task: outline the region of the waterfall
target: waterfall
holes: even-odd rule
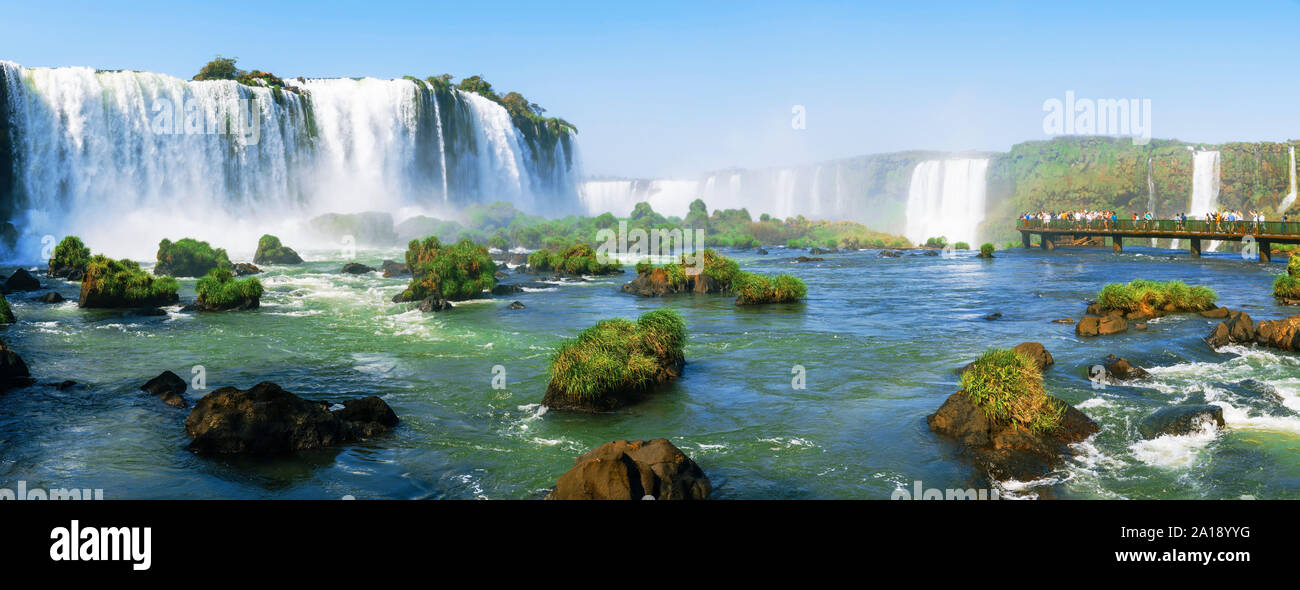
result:
[[[43,235],[79,234],[92,248],[117,256],[151,259],[159,239],[189,237],[212,240],[235,251],[252,249],[261,231],[291,231],[297,220],[323,212],[415,211],[452,217],[465,204],[504,200],[530,212],[566,213],[578,208],[578,166],[572,138],[527,121],[515,121],[501,105],[479,96],[411,80],[331,79],[288,81],[292,88],[249,87],[230,81],[191,81],[147,72],[94,70],[87,68],[27,68],[0,60],[0,200],[0,221],[12,223],[2,257],[38,260]],[[242,119],[256,122],[252,136],[226,132]]]
[[[1289,173],[1290,179],[1289,192],[1285,197],[1281,203],[1278,210],[1279,214],[1287,211],[1296,200],[1297,196],[1296,161],[1295,160],[1295,147],[1290,145],[1289,152],[1290,160]]]
[[[1203,220],[1206,214],[1217,211],[1220,182],[1220,151],[1196,151],[1193,156],[1193,186],[1190,209],[1188,215],[1189,219]],[[1220,241],[1210,241],[1205,251],[1210,252],[1217,250]]]
[[[693,180],[619,180],[589,181],[582,184],[580,198],[588,214],[595,215],[607,212],[620,217],[628,217],[637,202],[648,202],[655,212],[668,216],[686,216],[691,202],[700,197],[700,183]]]
[[[810,211],[811,216],[815,219],[821,215],[822,208],[821,206],[820,183],[822,170],[822,166],[818,165],[815,170],[810,191],[810,200],[811,204]]]
[[[1158,218],[1156,211],[1156,202],[1155,187],[1153,179],[1153,159],[1149,157],[1148,162],[1147,185],[1148,183],[1148,204],[1147,211],[1151,213],[1154,218]],[[1157,238],[1152,238],[1150,242],[1152,248],[1157,247]]]
[[[906,208],[906,228],[904,235],[914,243],[923,243],[929,238],[943,236],[951,243],[961,241],[972,243],[976,241],[978,225],[984,219],[985,209],[987,159],[956,159],[952,160],[931,160],[918,163],[913,171]]]

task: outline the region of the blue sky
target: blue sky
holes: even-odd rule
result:
[[[282,76],[482,75],[501,90],[516,90],[577,125],[587,173],[638,177],[677,176],[726,167],[762,167],[905,149],[1002,150],[1019,141],[1044,139],[1042,102],[1070,91],[1084,98],[1150,98],[1154,137],[1213,143],[1231,140],[1282,140],[1300,137],[1300,45],[1293,34],[1300,22],[1300,4],[1293,0],[1257,2],[1161,2],[1138,6],[1128,2],[919,3],[813,2],[376,2],[68,2],[62,3],[0,2],[0,58],[31,66],[80,65],[157,71],[187,78],[215,54],[238,57],[241,68],[268,70]],[[806,108],[806,129],[791,129],[792,106]]]

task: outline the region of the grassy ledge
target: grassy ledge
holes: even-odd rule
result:
[[[96,255],[91,260],[82,281],[79,306],[91,308],[140,307],[156,306],[175,303],[178,299],[179,282],[171,276],[153,276],[142,270],[136,262],[127,259],[115,260],[102,255]]]
[[[1059,428],[1065,407],[1047,395],[1043,386],[1041,372],[1033,360],[1019,352],[1003,349],[995,349],[987,352],[967,368],[960,380],[961,388],[976,406],[982,409],[990,420],[1023,428],[1036,433],[1045,433]]]
[[[543,403],[552,408],[591,411],[608,411],[645,393],[657,385],[676,379],[680,375],[684,360],[683,349],[686,337],[686,325],[680,314],[672,309],[666,308],[645,313],[634,322],[620,318],[603,320],[561,345],[553,357],[550,368],[551,380]]]
[[[1293,255],[1289,258],[1286,273],[1277,277],[1273,283],[1274,297],[1287,304],[1300,304],[1300,278],[1296,275],[1300,275],[1300,256]]]
[[[260,298],[263,292],[263,286],[257,278],[236,279],[230,268],[214,268],[196,283],[197,302],[200,309],[215,311],[257,308],[260,304]]]
[[[637,279],[625,286],[624,291],[646,296],[688,292],[699,294],[719,293],[724,294],[736,294],[736,305],[748,305],[796,302],[806,297],[807,291],[806,286],[801,279],[787,274],[767,276],[741,270],[737,262],[710,249],[694,254],[700,258],[694,261],[683,255],[679,262],[669,263],[658,268],[647,262],[637,264]]]
[[[1194,312],[1212,309],[1217,301],[1217,294],[1211,288],[1200,286],[1189,286],[1180,281],[1172,281],[1164,283],[1138,279],[1125,284],[1121,283],[1111,283],[1104,286],[1098,294],[1097,301],[1102,311],[1118,310],[1127,313],[1136,312],[1154,316],[1172,312]]]

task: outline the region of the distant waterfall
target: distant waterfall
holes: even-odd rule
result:
[[[1148,188],[1148,204],[1147,211],[1151,213],[1154,218],[1159,218],[1156,209],[1156,199],[1155,186],[1153,178],[1153,159],[1149,157],[1148,162],[1147,180]],[[1157,247],[1157,238],[1152,238],[1149,244],[1153,247]]]
[[[700,183],[693,180],[606,180],[602,181],[589,181],[582,184],[580,197],[588,215],[598,215],[607,212],[620,217],[628,217],[637,202],[648,202],[654,211],[664,215],[685,216],[691,202],[700,197]]]
[[[8,222],[1,258],[38,259],[42,235],[80,234],[93,249],[150,259],[160,237],[214,239],[224,246],[251,249],[260,230],[286,226],[296,219],[324,212],[387,211],[422,212],[450,216],[467,203],[504,200],[535,213],[567,213],[577,210],[579,169],[572,137],[526,120],[515,121],[502,106],[480,96],[410,80],[338,79],[287,81],[300,92],[242,85],[232,81],[188,81],[155,73],[80,68],[26,68],[0,60],[0,223]],[[253,141],[220,131],[244,115],[257,123]]]
[[[1193,186],[1189,216],[1198,219],[1202,219],[1206,213],[1217,211],[1220,182],[1220,151],[1199,151],[1194,153],[1193,160]]]
[[[1296,200],[1297,196],[1297,182],[1296,173],[1295,146],[1289,147],[1290,163],[1289,169],[1290,177],[1290,190],[1281,203],[1278,212],[1282,213],[1289,209]]]
[[[987,159],[958,159],[954,160],[932,160],[919,163],[913,170],[906,209],[906,228],[904,235],[914,243],[924,243],[928,238],[945,236],[951,244],[958,241],[975,242],[978,225],[984,219],[985,211]]]

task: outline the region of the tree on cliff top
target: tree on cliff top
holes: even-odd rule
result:
[[[198,73],[192,78],[197,81],[210,80],[234,80],[247,74],[241,70],[237,69],[236,64],[237,58],[227,58],[217,55],[213,60],[204,65]]]

